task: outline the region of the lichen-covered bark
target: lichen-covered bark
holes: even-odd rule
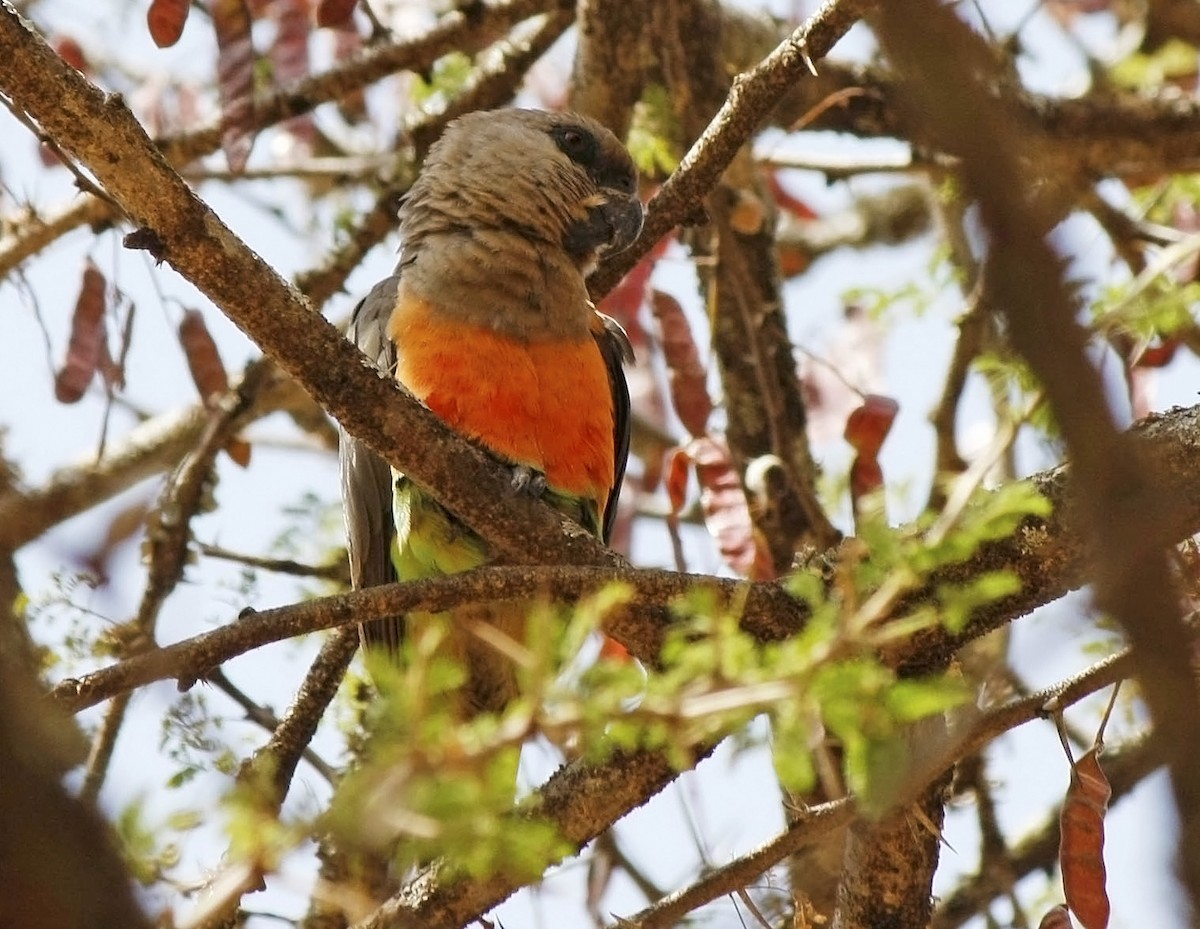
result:
[[[940,833],[944,816],[944,795],[950,779],[948,774],[931,787],[915,802],[890,813],[879,821],[861,820],[849,829],[846,843],[842,878],[839,884],[833,929],[924,929],[928,926],[932,910],[931,885],[941,843]]]

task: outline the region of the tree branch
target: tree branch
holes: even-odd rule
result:
[[[52,691],[53,699],[66,710],[78,711],[152,681],[175,678],[186,688],[225,661],[267,644],[307,633],[415,611],[440,612],[469,603],[545,596],[560,601],[574,601],[613,583],[626,583],[635,590],[633,602],[607,619],[605,629],[650,663],[655,660],[666,626],[647,623],[647,615],[667,615],[651,608],[698,589],[710,590],[722,603],[735,603],[746,597],[747,626],[765,639],[780,639],[800,628],[804,608],[776,585],[754,585],[738,580],[649,569],[543,566],[539,567],[486,567],[463,573],[407,583],[380,586],[260,612],[246,610],[237,621],[164,648],[137,656],[80,678],[63,680]]]
[[[629,4],[622,0],[583,0],[578,4],[577,17],[580,40],[575,59],[570,92],[570,108],[596,119],[622,139],[627,137],[634,106],[642,93],[651,4]]]
[[[851,823],[857,814],[856,805],[851,797],[825,803],[798,812],[785,831],[753,851],[709,872],[696,882],[629,917],[622,917],[618,924],[622,929],[669,929],[680,924],[689,913],[721,896],[729,894],[747,886],[780,861]]]
[[[559,824],[562,838],[578,850],[620,818],[661,790],[680,773],[660,753],[644,751],[618,751],[602,764],[589,767],[577,762],[560,769],[538,791],[534,802],[511,815],[532,816]],[[504,900],[522,886],[517,878],[502,874],[471,881],[449,882],[437,867],[403,888],[399,896],[388,901],[367,919],[355,925],[355,929],[391,929],[396,926],[429,929],[459,929]],[[698,747],[690,760],[693,765],[707,757],[713,746]]]

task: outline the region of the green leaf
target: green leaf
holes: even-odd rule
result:
[[[889,689],[885,698],[888,710],[897,721],[912,722],[943,712],[960,705],[971,698],[969,689],[961,679],[955,676],[943,675],[919,679],[899,679]]]
[[[627,147],[640,173],[651,178],[661,178],[673,172],[679,163],[683,150],[682,135],[668,91],[662,84],[649,84],[644,90],[641,100],[635,105],[627,140]]]
[[[816,783],[816,771],[810,748],[812,735],[810,726],[793,717],[787,720],[774,719],[772,727],[772,750],[771,755],[775,771],[782,787],[797,794],[805,794],[811,791]]]
[[[178,789],[193,780],[200,770],[197,766],[190,765],[179,770],[168,779],[167,783],[167,787],[171,789]]]
[[[964,584],[946,584],[938,586],[937,597],[941,605],[940,615],[943,624],[948,631],[956,634],[962,631],[978,608],[1015,594],[1021,590],[1021,580],[1013,571],[999,570],[985,573]]]
[[[471,57],[462,52],[454,51],[438,59],[434,64],[427,77],[419,77],[414,83],[412,90],[413,101],[426,111],[430,111],[456,95],[466,87],[474,70],[474,63]]]
[[[1014,481],[992,491],[977,491],[960,518],[957,526],[936,544],[918,545],[912,555],[912,564],[915,570],[923,576],[948,565],[958,564],[970,558],[982,543],[1002,539],[1011,535],[1024,520],[1030,517],[1046,518],[1051,512],[1052,506],[1031,481]]]
[[[204,815],[197,810],[178,810],[169,815],[167,819],[168,828],[178,831],[189,831],[202,825],[204,821]]]
[[[1197,47],[1173,36],[1149,53],[1135,52],[1109,69],[1109,76],[1116,85],[1135,90],[1160,90],[1163,84],[1175,78],[1194,78],[1196,71]]]

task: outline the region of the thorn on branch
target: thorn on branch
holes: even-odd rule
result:
[[[165,244],[155,231],[147,227],[142,227],[126,235],[122,241],[124,247],[131,250],[147,250],[155,261],[156,265],[161,265],[167,258],[167,249]]]

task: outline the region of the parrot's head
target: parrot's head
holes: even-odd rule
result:
[[[401,213],[401,231],[407,245],[416,245],[423,234],[437,231],[438,219],[478,228],[491,227],[516,233],[539,245],[564,251],[584,274],[591,272],[602,253],[618,251],[630,245],[641,231],[643,212],[637,189],[637,172],[626,149],[613,133],[595,121],[577,114],[512,108],[471,113],[452,121],[431,149],[419,176],[408,195]]]
[[[560,162],[556,170],[564,172],[563,183],[574,187],[577,182],[573,175],[587,177],[577,187],[583,195],[578,199],[563,233],[563,247],[590,273],[602,253],[620,251],[632,244],[640,232],[643,224],[643,208],[638,196],[636,170],[626,149],[609,130],[589,119],[575,114],[537,114],[539,118],[549,117],[545,131],[568,162]],[[595,189],[583,191],[593,184]]]
[[[604,254],[628,247],[641,231],[643,216],[633,161],[616,136],[594,120],[575,114],[511,108],[471,113],[451,122],[430,151],[400,210],[402,250],[399,270],[406,288],[469,320],[478,320],[519,337],[585,335],[594,315],[584,281]]]

